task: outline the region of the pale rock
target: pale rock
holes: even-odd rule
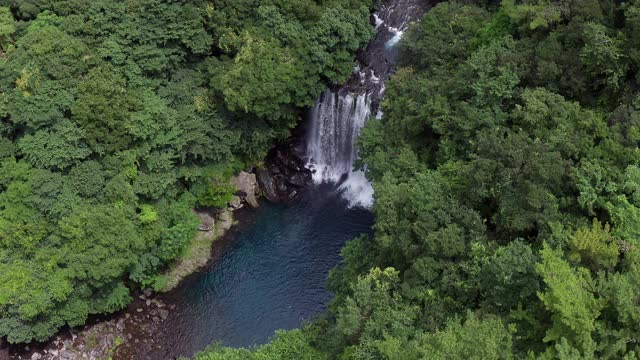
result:
[[[160,317],[163,319],[161,320],[166,320],[169,314],[169,311],[164,309],[160,309],[158,312]]]
[[[242,208],[243,204],[242,203],[242,199],[238,196],[233,196],[233,197],[230,203],[229,201],[229,206],[234,210],[236,210]]]
[[[72,359],[76,356],[75,355],[73,352],[66,350],[60,352],[60,358],[65,359]]]
[[[258,203],[256,195],[258,192],[258,186],[257,179],[255,174],[242,171],[236,176],[231,179],[231,184],[236,187],[238,191],[244,195],[244,201],[252,207],[257,209]]]
[[[124,319],[120,319],[116,324],[116,329],[119,331],[123,331],[125,328]]]
[[[231,211],[223,211],[217,215],[220,222],[220,228],[224,230],[227,230],[231,228],[232,224],[233,224],[232,219]]]

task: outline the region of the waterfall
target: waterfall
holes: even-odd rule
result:
[[[373,188],[361,170],[354,170],[353,165],[358,156],[355,144],[361,130],[373,113],[378,120],[382,115],[379,105],[385,90],[384,83],[393,72],[397,51],[396,46],[410,22],[418,20],[427,8],[426,0],[388,0],[372,18],[372,24],[377,31],[376,37],[372,40],[358,60],[359,64],[354,70],[353,75],[343,87],[336,91],[326,90],[316,102],[310,113],[308,129],[306,155],[308,163],[307,167],[314,171],[313,178],[315,183],[329,183],[337,185],[337,189],[351,206],[369,207],[373,205]]]
[[[367,94],[359,94],[347,93],[343,95],[327,90],[316,103],[311,113],[312,122],[308,139],[307,154],[310,161],[308,167],[314,171],[313,178],[316,183],[328,182],[340,184],[339,188],[352,206],[370,207],[373,203],[373,189],[361,170],[353,170],[353,164],[357,157],[355,143],[363,126],[371,113],[371,97]]]

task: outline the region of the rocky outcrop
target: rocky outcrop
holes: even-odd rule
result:
[[[167,280],[163,291],[169,291],[177,287],[184,278],[205,266],[211,258],[211,248],[214,241],[224,235],[233,225],[233,212],[247,204],[252,208],[258,207],[257,195],[260,191],[255,174],[242,171],[230,179],[230,184],[237,190],[227,207],[221,209],[209,208],[197,208],[192,210],[200,218],[200,224],[197,228],[199,232],[190,243],[182,256],[163,274]]]
[[[242,171],[236,176],[232,177],[230,181],[231,185],[237,189],[236,195],[230,206],[235,209],[240,208],[243,202],[254,208],[258,207],[257,195],[259,194],[259,188],[257,183],[257,179],[255,174]]]
[[[258,196],[264,194],[268,199],[278,202],[289,202],[297,197],[301,189],[311,180],[311,173],[304,167],[304,163],[298,155],[281,148],[270,153],[264,169],[257,170],[258,176],[254,173],[242,172],[230,179],[230,183],[238,190],[227,207],[222,209],[204,208],[193,209],[194,214],[200,219],[198,232],[186,250],[185,255],[163,274],[167,281],[163,291],[174,289],[184,278],[205,266],[211,257],[212,243],[230,229],[234,223],[233,212],[245,206],[255,208],[259,206]],[[72,334],[62,334],[37,349],[25,348],[14,351],[15,356],[9,357],[18,359],[49,360],[103,359],[109,358],[129,359],[139,346],[154,346],[154,333],[157,326],[169,317],[171,308],[159,300],[154,299],[150,288],[141,293],[126,312],[111,319],[77,329]],[[0,337],[0,360],[4,352],[9,355],[9,350]]]
[[[310,170],[305,167],[305,163],[302,157],[292,145],[282,145],[271,150],[265,160],[265,166],[257,170],[257,174],[258,182],[264,195],[269,201],[277,203],[290,203],[296,200],[305,186],[311,182],[312,174]]]
[[[221,232],[220,237],[225,232],[231,228],[233,224],[233,218],[232,209],[227,209],[229,210],[225,210],[218,213],[217,214],[216,218],[220,228]]]
[[[120,315],[104,321],[67,331],[60,334],[46,344],[35,344],[21,348],[16,348],[6,354],[9,359],[54,360],[87,360],[118,359],[134,359],[134,354],[130,349],[142,346],[154,346],[156,341],[154,336],[157,332],[157,327],[170,317],[171,311],[175,309],[175,305],[167,305],[162,300],[154,298],[150,291],[139,295],[129,307]],[[0,359],[5,360],[0,350]]]

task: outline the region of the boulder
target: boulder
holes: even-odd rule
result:
[[[256,175],[252,173],[242,172],[238,175],[238,190],[246,194],[245,200],[251,207],[256,208],[258,207],[258,203],[256,195],[259,190]]]
[[[240,196],[235,195],[229,203],[229,205],[232,209],[236,210],[242,208],[243,205],[242,200],[240,197]]]
[[[124,331],[125,327],[125,322],[123,318],[116,323],[116,329],[121,332]]]
[[[265,196],[269,201],[277,203],[290,203],[295,201],[302,192],[301,190],[311,182],[312,174],[310,170],[305,167],[305,162],[292,144],[284,144],[278,146],[270,151],[265,161],[265,166],[257,170],[257,174],[258,182]]]
[[[77,358],[76,354],[68,350],[64,350],[60,352],[59,356],[63,359],[70,359]]]
[[[162,320],[166,320],[169,314],[169,311],[164,309],[160,309],[159,312],[159,314]]]
[[[221,229],[226,230],[230,229],[233,223],[232,215],[231,211],[227,210],[217,214],[217,220],[218,220],[220,225],[219,225]]]
[[[303,187],[308,183],[308,179],[306,175],[301,173],[296,173],[287,178],[287,182],[291,185],[298,187]]]
[[[201,224],[196,228],[200,231],[207,232],[211,231],[214,228],[215,224],[215,219],[210,212],[205,209],[193,209],[194,213],[199,217]]]
[[[218,220],[223,222],[230,221],[231,219],[231,215],[229,211],[225,211],[218,214]]]
[[[265,196],[269,201],[274,202],[280,202],[280,197],[278,193],[274,184],[274,178],[271,172],[266,169],[262,168],[257,170],[258,177],[259,183]]]

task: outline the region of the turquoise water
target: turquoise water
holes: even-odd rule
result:
[[[267,342],[276,329],[292,329],[324,312],[331,295],[324,287],[328,271],[340,262],[339,252],[346,241],[364,233],[370,232],[373,221],[371,213],[363,209],[349,209],[344,201],[331,188],[313,188],[308,190],[299,203],[291,207],[262,203],[253,220],[231,235],[221,249],[216,250],[221,253],[210,268],[185,283],[170,297],[177,306],[163,326],[162,349],[150,356],[154,358],[171,358],[180,354],[190,356],[213,342],[219,342],[231,346],[249,346]]]

